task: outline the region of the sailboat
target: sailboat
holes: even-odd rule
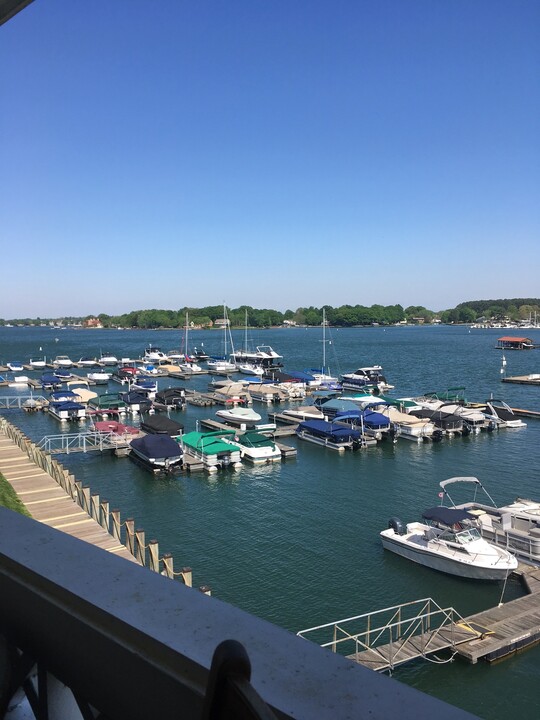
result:
[[[339,382],[338,378],[330,374],[329,369],[326,364],[326,344],[332,342],[326,339],[326,329],[327,325],[325,308],[323,308],[322,333],[323,331],[322,344],[323,348],[322,363],[321,368],[314,368],[306,369],[305,371],[314,377],[315,380],[321,385],[330,385]]]
[[[178,364],[183,373],[195,374],[204,372],[203,368],[192,359],[189,354],[188,336],[189,330],[189,315],[187,311],[186,312],[184,344],[184,360]]]
[[[223,331],[224,331],[223,344],[224,352],[222,358],[212,358],[207,361],[207,366],[210,372],[217,374],[228,374],[236,371],[237,368],[236,363],[232,362],[227,359],[227,332],[230,335],[229,321],[227,316],[226,307],[224,304]],[[231,357],[235,358],[234,347],[232,347]],[[232,345],[232,337],[231,339],[231,347]]]
[[[243,351],[238,351],[234,354],[234,358],[237,364],[237,370],[243,374],[259,376],[263,376],[264,372],[264,367],[251,359],[242,358],[241,355],[249,355],[248,344],[248,312],[245,308],[245,325],[244,346]]]

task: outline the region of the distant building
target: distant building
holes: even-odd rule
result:
[[[103,326],[101,322],[98,318],[90,318],[86,320],[85,320],[83,324],[84,328],[93,328],[98,329],[103,328]]]
[[[283,322],[283,326],[288,327],[293,327],[297,326],[297,322],[293,320],[284,320]]]
[[[227,319],[223,318],[220,318],[215,320],[213,324],[214,324],[215,327],[224,327],[224,326],[228,327],[230,324],[230,322],[228,318]]]

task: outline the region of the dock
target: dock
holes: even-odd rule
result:
[[[506,377],[502,378],[502,383],[511,383],[518,384],[535,385],[540,386],[540,373],[536,373],[523,376]]]
[[[521,579],[527,595],[464,618],[452,607],[442,608],[433,599],[428,598],[368,613],[300,631],[298,635],[311,639],[335,652],[339,651],[351,660],[376,671],[392,670],[402,664],[430,656],[442,651],[450,652],[475,665],[481,659],[491,662],[502,659],[540,642],[540,568],[521,564],[513,574]]]

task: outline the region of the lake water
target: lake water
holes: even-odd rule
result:
[[[281,464],[231,473],[181,475],[156,479],[128,459],[96,454],[63,456],[59,458],[77,477],[146,530],[146,537],[159,539],[160,551],[173,553],[176,568],[186,565],[193,567],[194,585],[210,584],[214,595],[292,631],[421,598],[432,597],[443,607],[453,606],[464,615],[498,604],[502,585],[461,580],[420,567],[382,550],[378,535],[392,515],[407,521],[418,519],[423,509],[438,504],[438,482],[452,476],[478,476],[499,505],[518,497],[540,498],[540,422],[528,420],[528,427],[417,445],[404,440],[342,455],[292,438],[285,442],[298,445],[298,458]],[[484,401],[492,395],[515,407],[540,410],[540,388],[500,383],[501,352],[494,349],[497,337],[504,334],[525,334],[540,343],[540,330],[520,332],[431,326],[328,330],[325,356],[333,374],[379,363],[398,397],[465,385],[468,400]],[[422,661],[397,669],[393,677],[486,718],[504,718],[515,713],[521,718],[536,718],[540,713],[536,687],[540,649],[536,647],[499,664],[471,666],[461,661],[440,665]],[[0,361],[29,360],[30,356],[68,354],[73,360],[107,351],[119,357],[139,357],[149,342],[165,350],[181,346],[182,331],[89,330],[34,328],[0,328]],[[270,344],[283,355],[286,370],[319,366],[322,360],[322,333],[320,328],[255,330],[249,334],[254,344]],[[45,414],[28,415],[11,410],[8,417],[34,439],[61,432],[60,424]],[[506,352],[508,376],[540,372],[540,351]],[[216,331],[193,331],[189,341],[212,354],[221,352],[221,334]],[[193,431],[199,418],[212,417],[216,408],[188,408],[173,416]],[[504,599],[510,599],[522,593],[517,582],[509,582]],[[189,387],[205,389],[210,376],[189,380]],[[160,388],[183,384],[167,378],[160,380]],[[234,331],[233,340],[242,346],[243,331]],[[1,396],[22,391],[0,387]]]

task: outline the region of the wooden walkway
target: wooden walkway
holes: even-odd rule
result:
[[[11,439],[0,433],[0,471],[14,489],[21,501],[35,520],[97,546],[133,562],[137,562],[133,555],[82,509],[49,474],[36,465]]]

